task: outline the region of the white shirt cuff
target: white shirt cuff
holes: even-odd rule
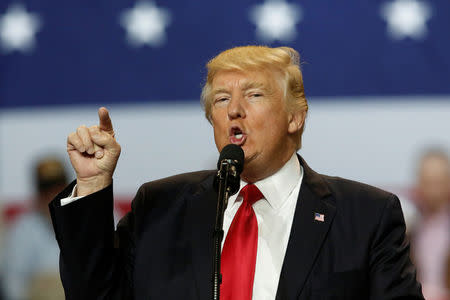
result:
[[[60,201],[60,205],[63,206],[75,201],[84,197],[85,196],[80,196],[74,197],[74,193],[75,195],[77,185],[75,185],[70,196],[65,198],[62,198]]]

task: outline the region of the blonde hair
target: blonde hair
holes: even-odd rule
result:
[[[269,70],[275,73],[281,74],[281,79],[287,110],[291,112],[308,111],[308,104],[305,96],[302,75],[300,68],[300,60],[299,53],[291,47],[282,47],[272,48],[264,46],[244,46],[242,47],[236,47],[222,52],[207,63],[207,68],[208,72],[205,85],[202,90],[201,99],[206,118],[211,122],[212,97],[211,93],[213,80],[219,71],[262,71]],[[298,150],[301,145],[301,138],[304,127],[304,123],[298,134]]]

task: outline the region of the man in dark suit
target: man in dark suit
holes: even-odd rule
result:
[[[339,178],[315,173],[296,152],[299,148],[308,106],[304,95],[298,55],[295,50],[286,47],[274,48],[249,46],[230,49],[220,54],[208,63],[208,76],[202,95],[206,116],[213,126],[215,141],[219,152],[230,142],[244,149],[245,161],[239,192],[230,198],[224,217],[225,240],[222,255],[223,284],[222,297],[228,299],[423,299],[420,286],[415,277],[415,270],[409,258],[409,246],[405,236],[405,226],[399,202],[396,196],[369,186]],[[211,299],[213,233],[217,196],[213,188],[214,171],[203,171],[179,175],[143,184],[133,201],[131,212],[122,219],[114,233],[112,210],[113,205],[112,176],[120,151],[107,110],[102,107],[99,111],[100,124],[89,128],[82,126],[68,136],[68,152],[78,180],[68,186],[50,205],[56,236],[61,249],[61,274],[67,299]]]

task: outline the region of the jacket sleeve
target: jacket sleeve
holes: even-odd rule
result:
[[[399,199],[394,195],[390,194],[384,209],[379,220],[379,223],[371,245],[370,262],[370,299],[424,299],[421,290],[421,286],[416,279],[416,273],[415,268],[410,259],[409,252],[409,243],[406,236],[406,229]]]
[[[54,229],[57,241],[60,248],[60,273],[67,300],[78,299],[133,299],[133,293],[132,279],[134,255],[133,212],[128,213],[119,223],[119,230],[115,233],[113,215],[113,189],[111,185],[97,192],[63,206],[60,205],[60,200],[70,194],[75,183],[74,181],[49,204]]]

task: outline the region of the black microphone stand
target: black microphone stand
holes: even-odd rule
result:
[[[214,230],[214,252],[213,287],[213,291],[212,300],[220,300],[220,286],[222,279],[220,268],[221,264],[221,246],[224,234],[223,227],[223,221],[225,208],[227,207],[229,196],[237,192],[239,185],[235,188],[236,179],[239,183],[239,176],[233,163],[232,160],[224,159],[220,164],[217,176],[218,184],[218,198],[216,214],[216,220]]]

